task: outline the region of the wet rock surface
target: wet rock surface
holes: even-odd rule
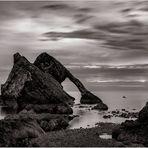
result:
[[[146,146],[148,146],[148,140],[147,142],[148,136],[148,115],[147,117],[148,109],[148,104],[146,104],[146,106],[140,111],[138,115],[138,119],[134,120],[127,120],[121,124],[121,125],[118,129],[114,129],[112,133],[112,137],[118,140],[119,141],[123,141],[121,142],[127,143],[128,146],[133,146],[138,144]]]

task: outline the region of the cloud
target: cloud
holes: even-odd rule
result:
[[[70,9],[71,7],[69,5],[65,4],[53,4],[49,5],[46,5],[41,7],[42,9],[46,9],[49,10],[47,9],[52,10],[56,10],[54,11],[64,9]]]
[[[95,16],[92,16],[84,14],[78,14],[74,15],[74,17],[75,21],[76,19],[76,23],[80,24],[85,22],[90,19],[94,17]]]
[[[78,30],[70,32],[65,32],[67,33],[63,32],[48,32],[43,34],[43,36],[48,38],[50,39],[57,38],[55,39],[70,38],[75,38],[93,40],[98,40],[102,39],[103,33],[102,35],[100,31],[97,32],[93,30],[89,29],[84,29],[82,30]]]
[[[0,46],[1,50],[0,59],[0,68],[3,67],[2,71],[6,72],[7,71],[3,68],[12,65],[12,53],[19,51],[31,61],[33,62],[37,55],[45,51],[52,55],[59,60],[66,66],[76,75],[82,79],[82,81],[86,82],[86,78],[99,76],[102,81],[114,79],[133,79],[142,80],[147,79],[147,65],[141,65],[148,63],[148,50],[147,52],[148,44],[147,12],[144,12],[138,8],[137,4],[133,4],[120,0],[121,3],[116,4],[117,1],[113,0],[108,1],[100,0],[98,1],[88,1],[87,3],[83,1],[56,1],[34,2],[0,2],[0,33],[1,31],[0,40]],[[142,4],[138,6],[142,8]]]
[[[115,22],[103,24],[98,25],[100,24],[94,26],[95,30],[96,29],[107,31],[113,33],[120,33],[118,34],[123,33],[132,33],[132,29],[133,31],[143,26],[143,24],[137,20],[128,20],[130,21],[122,22]]]
[[[139,9],[139,10],[148,12],[148,7],[146,6],[144,7]]]
[[[117,22],[101,24],[97,24],[91,27],[91,28],[79,30],[68,32],[47,32],[42,35],[47,39],[52,40],[60,40],[66,38],[72,38],[81,39],[94,40],[100,42],[100,41],[104,41],[104,45],[103,43],[102,46],[115,50],[132,51],[132,50],[137,51],[147,51],[148,45],[148,41],[147,36],[148,32],[147,29],[148,29],[147,25],[144,24],[137,20],[129,20],[131,21],[123,22]]]
[[[141,83],[145,83],[148,81],[143,79],[135,80],[126,80],[116,79],[112,80],[114,79],[104,80],[100,80],[93,78],[94,79],[89,79],[86,81],[91,82],[105,83],[139,83],[137,84]]]
[[[104,69],[132,69],[130,70],[135,69],[148,69],[148,64],[138,64],[134,65],[136,64],[132,65],[104,65],[92,64],[94,65],[89,65],[81,66],[81,68],[85,68],[96,69],[100,68],[101,70],[101,68]]]
[[[86,13],[89,12],[93,11],[92,8],[84,7],[82,8],[80,8],[79,11],[82,12]]]
[[[121,12],[122,13],[128,13],[132,11],[134,9],[130,8],[124,8],[126,9],[122,9]]]

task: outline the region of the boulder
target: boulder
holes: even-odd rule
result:
[[[36,66],[44,72],[49,74],[53,76],[59,83],[61,83],[67,78],[69,78],[71,82],[73,82],[77,87],[80,92],[82,97],[81,98],[80,102],[83,104],[94,104],[102,102],[103,101],[96,96],[87,90],[80,80],[75,77],[75,76],[71,74],[69,70],[64,67],[60,62],[50,55],[46,53],[41,53],[36,59],[34,63],[35,67]]]
[[[121,123],[122,128],[127,130],[131,129],[129,130],[137,130],[135,129],[140,128],[141,125],[140,124],[138,120],[126,120],[125,122]]]
[[[33,64],[32,64],[24,57],[17,53],[17,54],[14,55],[14,65],[5,84],[2,85],[1,89],[2,97],[6,105],[11,107],[16,110],[21,110],[25,108],[27,104],[60,104],[64,103],[69,104],[73,104],[74,102],[74,98],[68,95],[63,89],[59,82],[54,79],[52,75],[45,73],[38,68]]]

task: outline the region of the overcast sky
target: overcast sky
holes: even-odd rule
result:
[[[115,85],[119,84],[123,86],[140,87],[146,87],[148,78],[148,9],[148,1],[144,0],[98,0],[94,1],[59,1],[37,2],[0,2],[0,70],[1,82],[3,82],[12,66],[12,56],[15,52],[19,52],[28,58],[32,63],[40,53],[45,51],[52,55],[59,60],[85,83],[87,83],[98,86],[99,85]]]

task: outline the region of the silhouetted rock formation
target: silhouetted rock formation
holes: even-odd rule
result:
[[[147,141],[148,137],[148,102],[145,107],[139,112],[139,116],[137,120],[133,121],[134,120],[127,120],[121,124],[121,126],[117,129],[113,130],[112,137],[118,140],[119,141],[121,141],[125,143],[129,143],[129,147],[131,143],[139,143],[145,145],[143,146],[148,146],[148,139]]]
[[[14,56],[14,64],[12,69],[6,82],[1,87],[1,94],[0,98],[1,104],[5,105],[5,109],[10,111],[10,115],[8,115],[2,120],[0,120],[0,146],[29,146],[29,143],[32,138],[36,138],[50,131],[65,129],[69,125],[69,121],[73,119],[73,117],[69,115],[73,113],[71,106],[74,102],[74,98],[67,94],[63,89],[61,84],[65,79],[67,77],[76,85],[82,94],[81,103],[98,103],[105,106],[99,98],[88,91],[86,89],[81,82],[70,73],[62,64],[52,57],[45,53],[42,53],[36,60],[33,64],[29,62],[26,58],[22,56],[17,52]],[[102,106],[101,109],[105,109]]]
[[[47,53],[43,53],[39,55],[35,61],[34,64],[36,66],[44,72],[50,74],[60,83],[61,83],[67,78],[69,78],[77,87],[81,93],[82,97],[80,101],[81,101],[82,104],[92,104],[101,103],[102,101],[98,97],[94,95],[86,89],[82,83],[75,77],[58,61],[53,57],[47,54]]]
[[[17,53],[17,54],[14,55],[14,65],[10,74],[5,84],[1,86],[1,91],[3,99],[6,105],[13,108],[14,109],[18,109],[19,111],[23,109],[29,104],[73,104],[74,98],[70,96],[64,91],[62,87],[52,76],[52,75],[45,73],[29,62],[26,58],[22,56]]]

